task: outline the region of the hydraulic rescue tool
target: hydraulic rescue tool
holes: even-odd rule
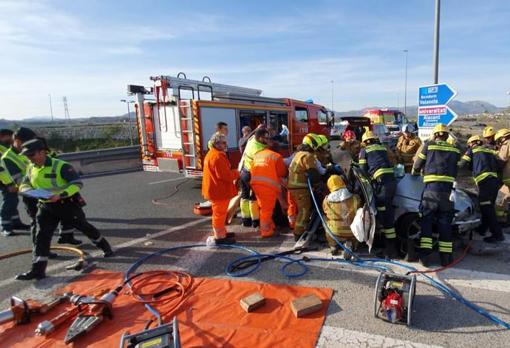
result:
[[[153,329],[145,330],[135,334],[124,333],[121,338],[120,348],[144,348],[148,347],[153,348],[180,348],[181,346],[177,318],[174,317],[172,324],[164,324]]]
[[[65,295],[58,296],[52,299],[47,302],[41,303],[30,299],[26,300],[13,296],[10,300],[10,309],[0,312],[0,324],[12,321],[17,325],[28,323],[33,315],[38,315],[47,313],[56,306],[68,298],[71,294],[63,294]]]
[[[67,344],[74,341],[79,337],[91,331],[103,321],[105,317],[112,318],[112,305],[118,295],[124,286],[121,285],[97,299],[96,297],[75,295],[70,297],[70,302],[74,305],[49,321],[44,321],[40,323],[35,331],[39,335],[49,335],[61,325],[71,319],[75,318],[68,330],[65,337],[64,342]]]
[[[416,289],[416,276],[411,276],[386,272],[381,272],[377,280],[375,289],[374,308],[374,316],[392,323],[397,323],[411,325],[412,307]]]

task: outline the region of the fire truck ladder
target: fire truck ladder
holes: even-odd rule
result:
[[[180,122],[182,136],[181,138],[183,154],[183,167],[187,176],[192,175],[197,168],[197,150],[200,154],[200,149],[197,149],[195,139],[196,135],[194,126],[192,101],[205,99],[202,93],[206,93],[210,96],[210,100],[214,100],[215,96],[220,97],[228,96],[245,97],[259,97],[262,92],[261,90],[243,87],[214,83],[212,83],[209,77],[204,76],[202,81],[188,79],[184,73],[180,72],[176,77],[160,75],[162,76],[151,77],[151,80],[155,81],[155,86],[160,87],[164,86],[172,90],[172,94],[177,100],[179,106],[184,105],[181,103],[188,103],[186,108],[179,108]],[[182,99],[182,91],[187,91],[191,92],[191,100]]]

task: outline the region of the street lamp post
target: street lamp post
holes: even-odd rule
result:
[[[405,71],[404,76],[405,74],[404,89],[404,114],[407,115],[407,87],[408,69],[408,50],[406,49],[402,51],[405,53]]]
[[[134,101],[130,100],[123,99],[119,101],[126,103],[128,112],[128,129],[130,141],[130,145],[133,145],[133,141],[131,125],[130,110],[129,104],[132,103],[134,103]]]
[[[438,84],[438,76],[439,54],[439,48],[440,26],[440,0],[435,0],[435,18],[434,35],[434,39],[433,62],[433,78],[434,84]]]

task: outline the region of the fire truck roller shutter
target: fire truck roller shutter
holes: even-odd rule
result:
[[[202,150],[207,152],[208,141],[213,133],[216,131],[216,124],[221,121],[227,123],[229,131],[227,139],[228,148],[237,148],[238,145],[236,136],[238,132],[236,120],[236,109],[223,108],[201,107],[200,109],[201,121],[202,143]]]
[[[156,113],[156,117],[154,118],[155,126],[157,130],[156,135],[157,149],[170,149],[174,150],[181,149],[181,136],[180,132],[181,130],[179,116],[179,111],[177,106],[169,105],[160,105],[159,117],[157,117],[157,108],[153,109]]]

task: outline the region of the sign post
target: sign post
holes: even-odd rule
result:
[[[447,105],[458,93],[446,84],[436,84],[434,85],[423,86],[419,88],[419,98],[418,117],[419,137],[423,140],[429,138],[433,128],[440,123],[448,126],[456,120],[458,116],[454,111],[450,109]]]

